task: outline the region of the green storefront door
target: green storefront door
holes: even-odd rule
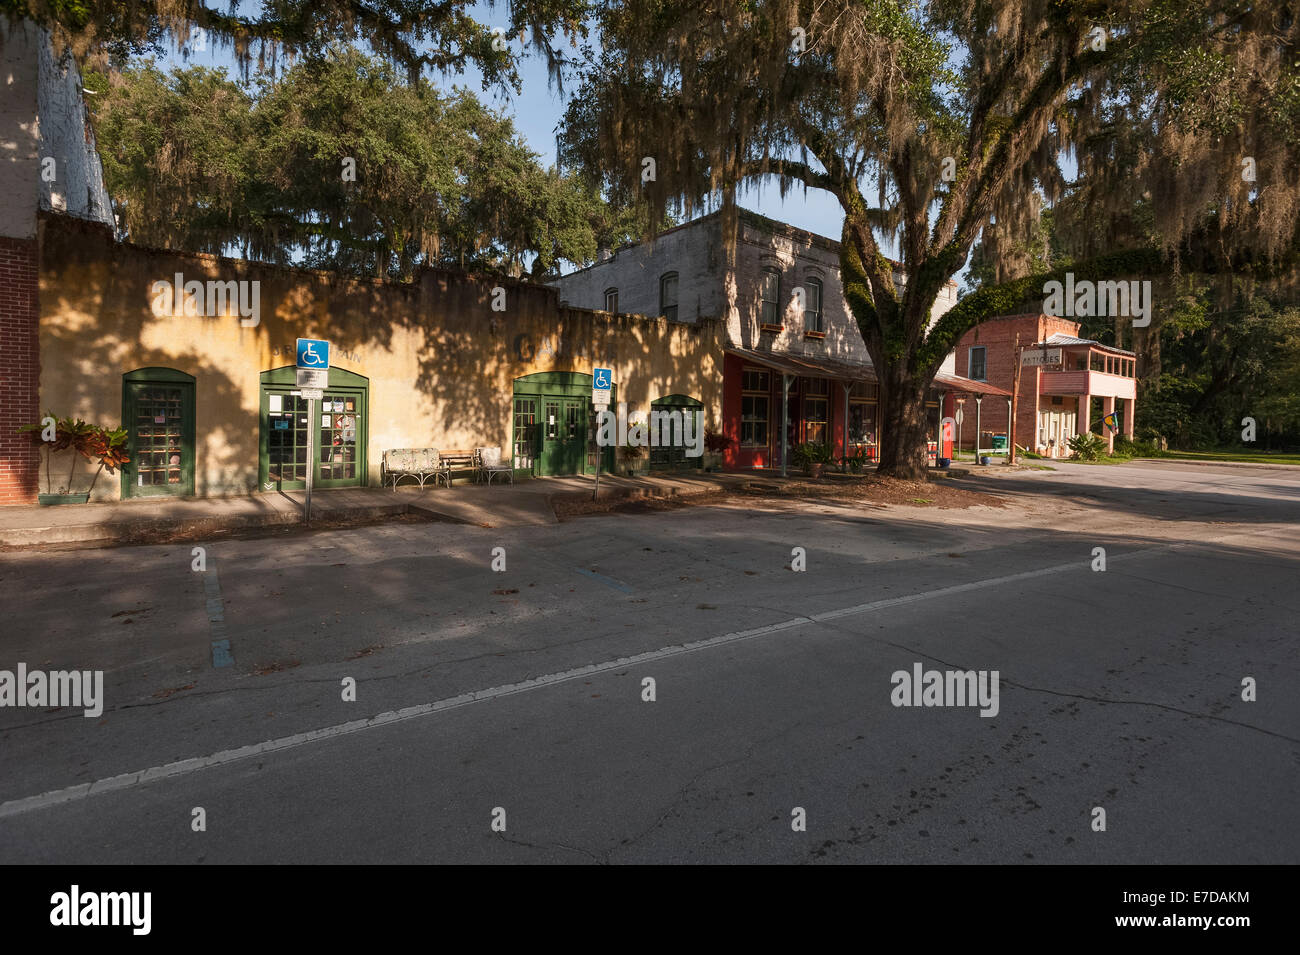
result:
[[[308,401],[301,397],[293,383],[293,368],[284,368],[262,373],[259,485],[263,491],[304,489],[308,467],[314,467],[313,485],[318,488],[365,486],[367,479],[368,382],[363,377],[337,369],[331,369],[331,386],[316,403],[315,420],[309,418]],[[314,430],[315,453],[308,459],[308,429]]]
[[[683,419],[689,418],[692,444],[702,443],[703,415],[703,402],[688,395],[675,394],[662,397],[652,402],[652,412],[670,416],[666,426],[661,424],[655,431],[655,440],[662,438],[669,439],[666,445],[651,447],[649,465],[652,470],[678,470],[698,468],[702,466],[703,456],[687,456]],[[680,414],[681,420],[674,416]]]
[[[547,396],[543,400],[543,436],[541,460],[543,474],[555,475],[576,474],[583,472],[587,431],[587,405],[579,399]]]
[[[538,476],[594,473],[596,461],[594,418],[591,403],[592,375],[574,372],[543,372],[517,378],[514,383],[512,451],[516,474]],[[606,448],[602,467],[608,470],[613,465],[613,448]]]
[[[122,498],[156,496],[185,496],[195,494],[195,385],[193,376],[167,368],[145,368],[123,375],[123,426],[128,430],[128,452],[131,460],[121,468]]]

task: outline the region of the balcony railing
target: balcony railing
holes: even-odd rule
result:
[[[1135,397],[1136,392],[1134,379],[1090,370],[1071,370],[1067,371],[1045,371],[1040,374],[1039,394],[1068,395],[1080,395],[1087,394],[1131,399]]]

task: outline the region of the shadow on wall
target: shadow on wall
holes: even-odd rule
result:
[[[140,342],[135,322],[127,322],[115,310],[105,309],[93,333],[43,322],[41,330],[41,352],[66,356],[62,362],[43,361],[41,415],[74,416],[109,428],[122,426],[123,374],[142,367],[163,367],[185,372],[197,379],[196,443],[198,469],[195,480],[197,495],[246,494],[256,486],[256,475],[248,479],[248,461],[258,461],[257,417],[242,409],[240,386],[226,370],[192,349],[179,352],[147,348]],[[120,476],[103,473],[96,484],[93,500],[117,500]],[[51,469],[56,487],[65,480],[73,453],[67,452],[52,456]],[[76,469],[81,476],[72,490],[84,491],[96,466],[83,459]],[[47,311],[50,290],[42,290],[42,312]],[[45,488],[45,467],[42,463],[40,486]],[[73,304],[64,300],[54,307],[73,308]],[[63,461],[61,476],[56,462]]]
[[[123,373],[150,366],[173,368],[196,378],[196,494],[242,494],[256,489],[260,423],[257,402],[260,372],[293,361],[277,354],[299,337],[328,338],[338,353],[367,356],[354,370],[375,380],[380,362],[412,378],[398,380],[424,399],[434,416],[428,429],[407,419],[388,422],[413,446],[445,444],[444,434],[465,434],[509,452],[512,379],[544,370],[587,372],[608,357],[645,373],[619,383],[621,394],[646,404],[665,394],[684,393],[708,401],[709,387],[720,387],[721,369],[715,360],[689,357],[715,353],[717,330],[560,307],[556,290],[515,280],[427,269],[411,284],[395,284],[202,255],[154,250],[114,242],[107,229],[47,213],[42,220],[41,311],[42,401],[52,410],[115,427],[121,420]],[[257,280],[262,291],[259,323],[241,328],[236,317],[156,318],[150,310],[149,284],[179,272],[187,279]],[[116,479],[100,479],[95,499],[104,499]],[[497,287],[504,291],[505,311],[494,311]],[[372,410],[371,434],[383,410]]]

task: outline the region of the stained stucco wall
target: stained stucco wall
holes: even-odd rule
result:
[[[662,395],[682,393],[701,399],[709,427],[720,424],[721,352],[715,323],[694,325],[560,308],[554,289],[506,280],[480,280],[450,272],[428,272],[413,285],[339,279],[326,273],[258,265],[202,255],[161,252],[113,242],[106,229],[60,216],[42,216],[40,407],[110,425],[121,421],[122,374],[142,367],[165,366],[196,376],[196,492],[200,495],[243,494],[257,487],[260,372],[292,364],[297,337],[323,338],[333,342],[332,364],[370,379],[368,462],[370,483],[378,486],[381,454],[387,448],[500,446],[509,457],[513,379],[545,370],[590,373],[594,365],[613,367],[620,398],[639,410]],[[156,317],[151,310],[151,284],[180,272],[186,279],[259,281],[261,316],[257,327],[243,327],[235,313],[224,317]],[[96,489],[96,499],[116,499],[119,485],[111,479]],[[492,311],[493,286],[506,288],[506,311]]]
[[[88,121],[80,73],[70,56],[55,57],[48,33],[27,20],[13,21],[0,14],[0,236],[27,238],[35,235],[37,209],[53,210],[107,224],[112,224],[111,206],[103,182],[102,166]]]
[[[37,119],[37,81],[41,32],[28,21],[14,22],[0,14],[0,236],[24,239],[36,234],[36,215],[39,199],[39,155],[40,137]]]
[[[38,110],[41,158],[53,158],[52,176],[41,175],[41,208],[112,225],[113,220],[111,206],[103,180],[103,171],[92,128],[88,119],[80,73],[70,55],[56,57],[47,39],[38,46],[39,58]]]
[[[687,322],[719,317],[723,311],[720,235],[717,215],[701,219],[661,234],[652,242],[645,242],[618,251],[607,261],[570,274],[552,283],[559,291],[560,300],[579,308],[604,309],[606,288],[615,287],[619,290],[618,308],[620,312],[650,316],[660,315],[660,278],[665,272],[678,272],[678,321]]]
[[[722,319],[728,343],[749,349],[870,364],[865,344],[844,299],[839,269],[839,245],[833,240],[766,220],[742,209],[739,216],[734,268],[728,270],[721,235],[721,217],[716,213],[690,222],[649,242],[621,250],[608,261],[555,280],[561,299],[583,308],[603,308],[606,288],[617,287],[621,312],[659,313],[659,277],[670,270],[679,272],[679,320],[694,320],[703,315]],[[781,297],[785,304],[781,333],[760,331],[762,271],[774,267],[781,273]],[[822,281],[825,338],[807,337],[803,315],[792,292],[814,276]],[[957,302],[957,285],[950,281],[932,306],[932,323]],[[940,372],[953,374],[953,355],[949,355]]]

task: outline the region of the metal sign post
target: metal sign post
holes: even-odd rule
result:
[[[317,400],[323,398],[323,389],[328,389],[330,345],[329,341],[298,338],[296,346],[296,382],[302,397],[307,399],[308,412],[307,445],[307,464],[305,482],[304,522],[309,524],[311,519],[311,505],[317,454],[315,436],[319,427],[317,415]]]
[[[598,500],[601,466],[601,460],[603,456],[603,448],[600,443],[599,439],[600,427],[599,421],[600,413],[608,409],[608,404],[596,404],[595,409],[597,413],[596,436],[596,463],[595,484],[593,492],[593,501]]]
[[[611,394],[613,382],[612,375],[612,369],[595,367],[593,371],[593,389],[592,396],[593,406],[596,412],[596,465],[595,484],[593,492],[593,501],[598,499],[601,462],[603,455],[603,448],[600,443],[600,413],[607,410],[611,401]]]
[[[304,522],[309,524],[311,519],[311,506],[316,454],[314,436],[316,429],[316,410],[317,406],[315,398],[308,398],[307,460],[304,514]]]

